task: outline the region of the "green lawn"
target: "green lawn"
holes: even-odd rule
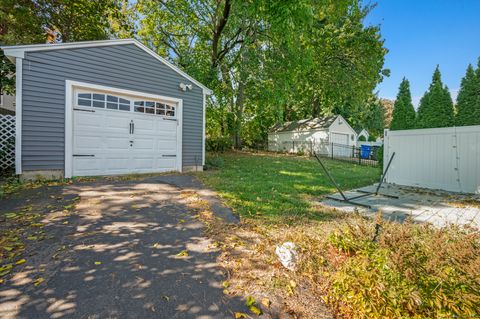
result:
[[[310,199],[337,192],[316,160],[311,158],[260,153],[247,153],[233,152],[219,155],[223,160],[223,166],[218,169],[205,172],[199,175],[205,184],[215,190],[225,199],[228,204],[244,217],[264,217],[301,216],[310,215],[314,212],[310,203]],[[337,182],[344,189],[350,189],[370,184],[378,181],[381,172],[379,168],[370,167],[349,163],[330,160],[325,160],[326,165]]]

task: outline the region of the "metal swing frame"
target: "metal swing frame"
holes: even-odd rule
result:
[[[363,194],[351,197],[347,197],[340,187],[336,182],[324,164],[321,160],[317,153],[314,153],[314,155],[317,160],[332,183],[338,191],[342,198],[339,198],[331,196],[326,196],[326,198],[341,202],[349,203],[354,205],[363,207],[371,209],[372,207],[366,204],[356,202],[353,200],[373,196],[381,196],[398,199],[398,196],[378,193],[381,187],[395,155],[395,151],[390,158],[388,162],[387,166],[381,177],[378,185],[375,192],[371,192],[362,190],[355,190],[358,192]]]

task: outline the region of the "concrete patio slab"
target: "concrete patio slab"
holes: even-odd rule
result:
[[[451,224],[470,226],[480,228],[480,196],[476,195],[469,195],[452,193],[441,191],[407,187],[389,184],[383,184],[380,190],[380,194],[398,196],[398,199],[379,195],[365,197],[353,200],[354,202],[371,206],[371,209],[349,203],[339,201],[332,199],[325,199],[320,203],[325,206],[347,212],[352,212],[357,211],[368,216],[373,216],[380,210],[385,218],[392,221],[404,222],[407,218],[411,218],[415,222],[428,222],[438,227],[442,227]],[[350,198],[356,196],[362,195],[361,191],[375,192],[377,184],[358,189],[345,192],[346,197]],[[331,196],[341,200],[341,195],[337,193]]]

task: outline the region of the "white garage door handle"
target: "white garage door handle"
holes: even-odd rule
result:
[[[132,119],[131,122],[129,124],[129,133],[132,134],[134,133],[134,123]]]

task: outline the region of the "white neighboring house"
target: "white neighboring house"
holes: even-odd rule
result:
[[[269,151],[275,151],[295,153],[302,152],[308,153],[317,152],[325,154],[332,154],[332,149],[335,156],[352,156],[353,148],[356,144],[357,140],[357,134],[355,131],[341,115],[334,115],[326,117],[300,120],[275,125],[268,134],[268,147]]]
[[[15,96],[3,94],[1,94],[0,97],[0,114],[14,115],[15,113]]]

